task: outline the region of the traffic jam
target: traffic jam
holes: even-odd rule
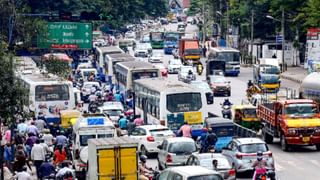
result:
[[[211,41],[201,42],[197,34],[186,30],[198,22],[198,18],[181,15],[171,14],[166,18],[148,20],[128,26],[128,31],[118,36],[107,35],[98,31],[94,31],[93,40],[93,49],[77,52],[78,61],[73,60],[74,53],[69,51],[58,51],[44,54],[40,57],[40,61],[54,59],[69,63],[71,75],[67,79],[45,72],[39,67],[39,59],[24,56],[16,57],[17,70],[15,74],[28,91],[28,109],[35,115],[31,119],[16,117],[19,121],[15,130],[15,154],[11,154],[10,129],[5,130],[3,136],[6,143],[5,150],[5,159],[15,159],[13,164],[8,162],[5,167],[21,172],[32,171],[37,179],[82,179],[97,180],[101,179],[156,180],[235,180],[242,176],[248,179],[261,180],[279,180],[273,154],[268,146],[275,138],[280,139],[279,149],[286,151],[294,151],[294,146],[315,146],[316,150],[320,150],[320,122],[318,105],[315,100],[318,96],[314,92],[309,90],[310,84],[316,77],[307,77],[302,84],[303,90],[299,93],[287,88],[281,88],[280,74],[281,70],[278,62],[267,58],[261,59],[259,64],[253,65],[253,76],[247,84],[246,96],[242,104],[233,104],[230,99],[236,89],[232,89],[230,78],[237,79],[240,73],[240,53],[237,49],[220,46]],[[213,105],[217,104],[216,99],[221,99],[219,114],[213,112]]]

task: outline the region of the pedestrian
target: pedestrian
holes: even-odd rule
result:
[[[45,119],[46,121],[45,116],[43,112],[39,112],[38,115],[37,119],[41,119],[45,121]]]
[[[45,160],[45,151],[42,145],[40,145],[40,140],[38,139],[37,138],[36,142],[32,148],[31,153],[31,159],[32,159],[34,163],[33,163],[36,169],[37,177],[39,177],[39,169],[41,165]]]
[[[32,133],[28,133],[28,137],[25,143],[27,152],[28,154],[28,156],[30,156],[32,148],[38,138]]]
[[[122,135],[122,130],[120,129],[118,124],[116,124],[118,123],[114,124],[116,131],[117,137],[123,136]]]
[[[10,170],[7,166],[4,165],[3,168],[4,179],[6,180],[10,180],[14,177],[13,176]]]
[[[54,163],[56,166],[61,164],[63,161],[67,159],[67,155],[65,150],[64,149],[62,145],[57,145],[57,149],[54,152]]]
[[[39,168],[39,178],[42,179],[43,177],[47,177],[53,174],[55,174],[55,166],[50,162],[50,158],[46,158],[46,161],[42,163],[40,167]]]
[[[127,128],[128,121],[126,117],[122,115],[120,115],[120,118],[118,122],[120,129],[124,130],[128,129]]]
[[[4,137],[5,143],[9,143],[10,145],[11,141],[11,130],[9,129],[7,129],[4,134]]]
[[[43,138],[45,143],[49,146],[53,145],[52,144],[52,141],[54,137],[52,136],[54,135],[50,134],[50,130],[48,129],[44,129],[43,131],[44,135],[41,137]]]
[[[12,148],[12,146],[10,142],[7,142],[4,148],[4,154],[3,154],[5,165],[10,169],[12,169],[11,162],[13,162],[14,158]]]
[[[27,156],[25,151],[23,145],[18,145],[16,150],[15,157],[15,161],[13,165],[13,170],[16,171],[21,171],[24,166],[27,165],[29,167],[30,171],[32,171],[31,167],[28,160],[27,161]]]
[[[120,102],[122,102],[122,97],[120,93],[121,92],[117,90],[115,95],[114,96],[115,101]]]
[[[206,139],[208,134],[208,130],[209,129],[205,128],[201,131],[203,132],[201,134],[199,138],[198,136],[198,142],[200,142],[201,147],[199,152],[202,153],[204,153],[206,148]]]
[[[46,127],[47,126],[45,121],[42,119],[36,119],[35,121],[35,125],[40,133],[42,133],[42,132]]]
[[[192,128],[191,127],[186,120],[184,123],[184,125],[182,125],[178,132],[179,136],[180,134],[184,137],[191,137]]]
[[[210,147],[214,148],[217,141],[218,140],[216,135],[210,127],[208,130],[208,134],[206,140],[206,147],[210,148],[208,147]]]
[[[14,177],[15,180],[32,180],[32,179],[31,175],[27,172],[27,168],[24,166],[22,170],[17,172],[15,176]]]
[[[144,121],[143,119],[142,119],[140,114],[136,115],[136,117],[134,121],[134,122],[136,126],[140,126],[143,125]]]
[[[134,122],[132,121],[134,120],[129,120],[127,124],[127,127],[128,135],[131,135],[136,126]]]
[[[23,134],[19,133],[19,130],[17,129],[13,130],[15,131],[14,136],[14,141],[15,145],[22,144],[25,142],[25,136]]]
[[[28,124],[27,124],[25,119],[21,119],[23,120],[20,120],[20,122],[17,126],[18,132],[21,134],[26,134],[27,132]]]
[[[202,48],[203,56],[204,57],[206,57],[207,49],[205,45],[203,45],[203,50]]]
[[[39,131],[37,127],[36,128],[35,123],[33,120],[29,126],[28,125],[27,131],[28,135],[30,133],[32,133],[37,136],[39,135]]]
[[[49,148],[47,144],[45,142],[43,138],[40,139],[40,144],[43,148],[45,152],[46,155],[49,151]]]
[[[126,104],[128,108],[133,108],[133,96],[131,95],[130,94],[126,100]]]
[[[66,136],[64,135],[64,131],[59,131],[58,134],[58,136],[56,136],[56,145],[62,145],[64,147],[68,146],[67,145],[68,140]]]

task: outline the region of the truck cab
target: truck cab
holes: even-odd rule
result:
[[[73,138],[72,142],[73,152],[73,163],[74,165],[76,170],[76,174],[77,174],[87,168],[88,156],[88,149],[87,147],[89,138],[90,139],[109,138],[117,136],[116,135],[116,131],[114,126],[111,120],[108,119],[108,118],[101,114],[95,114],[97,115],[93,115],[86,117],[80,117],[77,121],[73,126]]]

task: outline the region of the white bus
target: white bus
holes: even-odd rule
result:
[[[110,54],[106,55],[105,62],[106,75],[110,77],[114,77],[114,72],[115,64],[119,62],[121,62],[134,61],[135,59],[132,55],[124,53],[120,53],[118,54]],[[115,80],[114,78],[113,81]]]
[[[223,70],[226,75],[233,75],[238,76],[238,75],[240,72],[240,51],[236,49],[232,48],[222,47],[214,47],[209,49],[209,53],[208,58],[210,60],[210,64],[207,64],[208,67],[207,67],[209,71],[213,70],[217,70],[217,67],[215,67],[215,62],[217,62],[216,66],[221,66],[221,63],[219,62],[223,62],[223,66],[221,70]]]
[[[142,79],[160,77],[161,75],[160,69],[158,68],[152,64],[147,62],[137,61],[130,61],[128,62],[120,62],[115,65],[115,71],[118,88],[122,94],[126,95],[132,91],[133,89],[133,81],[138,79]]]
[[[123,53],[125,52],[118,47],[116,46],[108,46],[106,47],[96,47],[96,54],[95,54],[97,61],[97,68],[99,72],[99,73],[106,74],[105,70],[106,56],[108,54],[118,54]]]
[[[136,112],[140,113],[145,122],[149,124],[159,124],[167,126],[170,129],[174,131],[178,131],[185,121],[192,126],[192,136],[195,137],[200,135],[202,131],[204,119],[208,117],[209,109],[205,92],[200,89],[177,80],[170,80],[162,78],[151,78],[149,79],[144,79],[136,80],[134,86]]]
[[[72,82],[65,80],[63,80],[57,77],[53,77],[48,75],[38,74],[21,74],[17,77],[22,81],[23,86],[28,90],[28,102],[24,103],[28,106],[29,110],[34,112],[36,116],[41,112],[43,113],[45,117],[47,122],[51,122],[58,123],[60,122],[60,118],[59,114],[60,110],[70,110],[75,108],[75,100],[73,90]]]

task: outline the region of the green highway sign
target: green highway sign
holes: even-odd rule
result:
[[[92,24],[90,23],[68,22],[48,22],[47,28],[47,32],[37,37],[37,47],[43,49],[91,49],[92,47]]]

